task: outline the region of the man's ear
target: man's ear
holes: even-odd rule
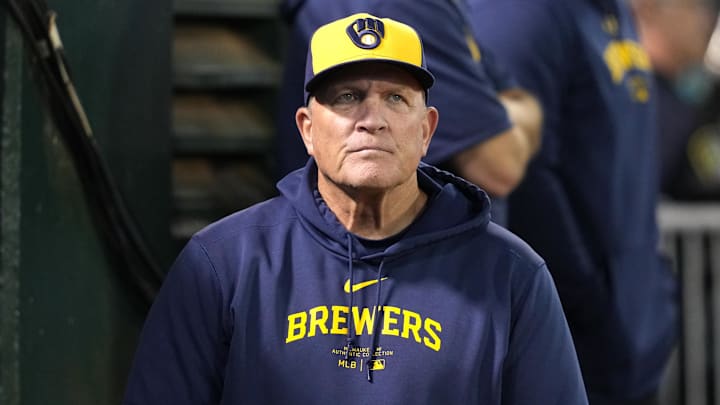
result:
[[[312,131],[312,125],[311,112],[309,107],[304,106],[297,109],[295,117],[296,121],[296,125],[299,131],[306,149],[308,155],[313,156]]]
[[[425,120],[425,124],[423,126],[423,156],[425,156],[429,147],[432,138],[436,130],[439,120],[439,114],[438,110],[434,107],[430,106],[431,107],[427,107]]]

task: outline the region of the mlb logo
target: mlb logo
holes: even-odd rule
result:
[[[380,359],[376,360],[371,360],[368,362],[368,366],[370,370],[374,371],[379,370],[384,370],[385,368],[385,359]]]

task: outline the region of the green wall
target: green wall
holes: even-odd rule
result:
[[[0,12],[2,38],[2,122],[0,156],[0,350],[0,405],[69,404],[118,404],[146,308],[133,286],[119,276],[112,257],[106,254],[100,232],[95,229],[72,159],[46,111],[28,56],[18,32],[3,8]],[[58,25],[74,81],[98,142],[131,213],[138,220],[155,256],[165,270],[174,254],[169,236],[170,198],[170,125],[172,6],[170,0],[49,0],[48,5],[58,13]]]

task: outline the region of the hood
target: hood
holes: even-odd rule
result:
[[[378,257],[387,258],[401,255],[405,252],[487,226],[490,219],[490,200],[486,193],[476,186],[458,177],[429,165],[421,163],[417,173],[419,185],[428,195],[428,203],[423,213],[405,232],[403,238],[391,245],[381,253],[374,254],[363,251],[360,245],[353,246],[357,259],[366,259]],[[346,256],[348,251],[349,233],[325,204],[317,191],[317,167],[312,157],[303,168],[290,173],[277,184],[279,191],[292,205],[305,229],[322,245],[329,250],[341,256]]]

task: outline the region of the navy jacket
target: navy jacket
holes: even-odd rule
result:
[[[510,197],[509,223],[511,230],[523,238],[547,260],[560,294],[573,334],[588,392],[616,399],[634,399],[656,391],[677,335],[677,308],[675,279],[658,252],[658,230],[656,219],[658,192],[656,90],[648,56],[639,43],[632,16],[624,0],[472,0],[472,21],[477,34],[524,87],[539,97],[544,111],[543,143],[541,150],[529,167],[525,179]]]
[[[556,404],[571,405],[587,403],[573,344],[554,286],[543,260],[518,238],[489,221],[489,200],[483,191],[464,181],[424,163],[418,170],[419,183],[430,199],[424,212],[402,234],[380,242],[363,240],[346,231],[316,192],[316,166],[311,159],[306,167],[288,175],[278,184],[282,195],[219,220],[194,236],[175,262],[147,318],[126,391],[125,405],[242,404]]]

